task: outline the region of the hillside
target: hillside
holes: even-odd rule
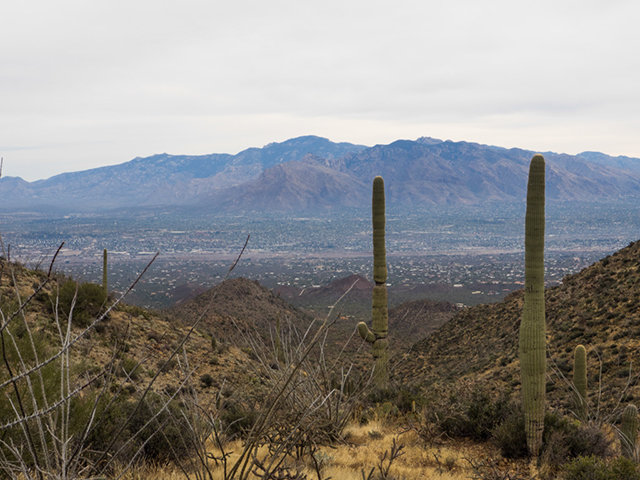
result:
[[[292,304],[313,312],[320,316],[324,315],[329,307],[337,302],[346,293],[345,302],[341,310],[346,314],[359,317],[367,312],[370,312],[373,283],[361,275],[353,274],[334,281],[327,285],[309,287],[303,289],[285,285],[280,285],[273,289],[277,294]]]
[[[597,408],[599,371],[602,366],[602,387],[601,412],[610,414],[623,395],[625,402],[640,397],[639,373],[640,353],[640,240],[576,274],[565,277],[561,286],[546,289],[546,309],[549,365],[548,374],[548,401],[555,406],[569,408],[568,389],[559,373],[571,379],[574,349],[579,344],[584,344],[588,351],[590,407]],[[519,390],[518,331],[523,301],[523,291],[516,291],[499,303],[482,305],[464,310],[429,337],[415,344],[406,362],[398,368],[398,375],[403,381],[427,386],[437,381],[452,382],[474,378],[490,384],[497,390]]]
[[[289,304],[272,292],[255,281],[244,278],[237,278],[227,280],[199,295],[165,311],[168,316],[177,320],[186,325],[191,325],[202,316],[199,326],[200,329],[217,338],[237,342],[241,341],[238,332],[247,333],[256,333],[266,340],[275,330],[276,317],[280,316],[282,322],[290,322],[300,328],[304,329],[311,323],[312,317]]]
[[[338,207],[340,208],[364,205],[370,195],[369,186],[345,173],[323,166],[320,158],[309,156],[303,157],[303,161],[292,161],[275,166],[264,171],[256,180],[211,194],[204,202],[226,211],[236,210],[245,211],[320,211]]]
[[[189,335],[189,327],[174,321],[165,315],[122,303],[118,305],[101,321],[89,330],[84,330],[91,320],[98,317],[116,300],[112,297],[103,305],[95,304],[78,292],[69,338],[79,337],[70,349],[70,360],[74,372],[88,378],[105,368],[114,368],[106,376],[124,391],[124,399],[143,390],[154,380],[154,391],[163,392],[180,385],[189,363],[193,369],[190,384],[198,386],[203,406],[213,401],[218,393],[217,387],[241,388],[257,371],[245,353],[233,344],[219,342],[216,349],[212,350],[211,338],[204,329],[198,328]],[[49,280],[44,272],[27,269],[19,264],[9,264],[0,257],[0,309],[6,319],[12,318],[6,331],[22,346],[28,341],[27,326],[33,337],[41,359],[54,355],[60,344],[60,332],[55,322],[54,307],[59,301],[58,315],[63,331],[67,330],[68,317],[63,303],[72,299],[64,293],[68,278],[54,273]],[[177,349],[180,360],[176,357],[167,363],[171,354],[179,347],[185,338],[188,355],[187,365],[184,350]],[[8,378],[6,367],[0,370],[0,383]],[[21,302],[25,302],[24,315],[15,315]],[[201,385],[199,379],[210,375],[211,382]],[[8,413],[0,406],[0,421]],[[6,387],[0,393],[4,396],[12,391]],[[75,292],[74,286],[70,292],[72,297]]]
[[[516,148],[509,149],[466,142],[443,141],[424,137],[415,141],[399,140],[387,145],[368,147],[346,143],[335,143],[322,137],[306,136],[245,150],[237,154],[214,154],[198,156],[160,154],[145,158],[137,158],[122,164],[79,172],[67,173],[31,183],[8,177],[0,179],[0,208],[4,211],[26,211],[101,212],[117,209],[137,209],[190,207],[191,214],[201,209],[220,212],[276,212],[327,211],[368,206],[370,182],[375,175],[382,175],[386,180],[388,206],[434,205],[438,204],[467,205],[491,202],[520,201],[524,196],[527,166],[534,152]],[[572,155],[545,152],[548,166],[547,196],[550,201],[607,201],[640,198],[640,160],[626,157],[612,157],[595,152]]]
[[[452,319],[459,310],[456,306],[448,302],[442,302],[427,300],[416,300],[403,303],[389,310],[389,334],[390,344],[394,349],[404,352],[414,344],[416,339],[424,339],[436,332],[440,327]]]
[[[329,285],[315,288],[296,293],[297,305],[303,304],[304,308],[297,308],[286,301],[285,289],[271,291],[255,281],[239,278],[228,280],[202,294],[164,311],[167,316],[186,325],[190,324],[206,311],[199,327],[203,332],[226,341],[246,346],[245,334],[258,335],[268,346],[275,331],[275,319],[280,316],[282,324],[291,323],[302,334],[316,317],[316,325],[324,320],[330,308],[352,287],[333,313],[340,317],[329,331],[325,347],[326,353],[331,356],[343,351],[350,355],[356,355],[355,362],[364,369],[370,364],[370,353],[368,348],[362,349],[362,340],[354,333],[358,321],[370,319],[372,283],[355,274],[333,282]],[[425,338],[454,316],[457,308],[450,303],[421,300],[402,304],[389,310],[390,340],[390,350],[399,354],[406,352],[416,338]]]

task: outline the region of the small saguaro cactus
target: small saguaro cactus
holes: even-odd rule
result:
[[[545,221],[545,162],[543,156],[538,154],[533,157],[530,166],[527,190],[527,200],[525,224],[525,287],[523,313],[520,328],[519,348],[522,383],[522,399],[528,448],[533,457],[537,458],[540,452],[544,423],[546,381],[546,339],[544,285],[544,243]]]
[[[280,314],[278,311],[276,318],[276,335],[275,339],[276,355],[278,362],[283,363],[285,360],[283,348],[282,349],[281,336]]]
[[[103,251],[103,279],[102,284],[105,296],[106,297],[108,297],[108,280],[107,259],[107,251],[106,247]]]
[[[382,177],[376,176],[373,182],[372,206],[373,242],[373,254],[374,260],[373,273],[375,285],[373,289],[372,302],[372,331],[362,321],[358,325],[358,332],[364,340],[372,344],[372,353],[375,360],[374,378],[377,386],[384,387],[388,382],[387,364],[388,360],[388,342],[387,338],[388,326],[387,289],[386,285],[387,277],[387,272],[385,238],[385,201],[384,182]]]
[[[624,456],[631,459],[635,459],[638,424],[638,410],[636,406],[632,404],[628,404],[623,412],[621,428],[621,449]]]
[[[587,420],[587,371],[586,350],[583,345],[578,345],[574,352],[573,385],[575,389],[574,392],[575,414],[582,423]]]

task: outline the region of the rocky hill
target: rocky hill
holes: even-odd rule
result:
[[[297,309],[257,282],[242,278],[236,278],[227,280],[199,295],[165,311],[166,314],[186,325],[191,325],[199,319],[199,329],[218,339],[233,343],[244,344],[242,334],[258,335],[264,340],[268,340],[275,331],[276,320],[279,315],[282,322],[290,323],[303,330],[307,328],[313,319],[309,314]]]
[[[302,334],[312,322],[317,326],[325,319],[331,306],[337,303],[347,290],[352,289],[333,312],[338,319],[330,330],[324,346],[328,357],[342,352],[352,356],[358,352],[355,363],[364,368],[371,363],[369,348],[362,349],[362,341],[355,331],[358,321],[370,318],[372,283],[355,274],[333,282],[327,286],[310,289],[297,293],[298,305],[304,304],[304,308],[297,308],[288,303],[283,291],[271,291],[257,282],[242,278],[228,280],[195,297],[164,311],[168,317],[185,325],[190,325],[203,314],[199,329],[215,338],[241,346],[247,346],[247,335],[252,335],[270,346],[275,330],[276,317],[280,316],[282,325],[291,324]],[[404,303],[389,310],[390,347],[394,355],[406,352],[417,338],[425,338],[453,317],[458,309],[450,303],[422,300]],[[361,315],[363,309],[367,310],[369,314]]]
[[[348,276],[334,281],[327,285],[310,287],[303,289],[284,285],[278,286],[274,289],[276,293],[286,299],[293,304],[308,309],[320,311],[324,311],[340,299],[343,295],[347,294],[346,299],[346,308],[350,311],[354,309],[359,310],[363,303],[370,307],[373,283],[361,275],[353,274]]]
[[[472,143],[445,141],[424,137],[415,141],[399,140],[388,145],[364,146],[345,143],[335,143],[320,137],[306,136],[243,151],[235,155],[217,154],[198,156],[159,154],[114,166],[60,175],[32,183],[9,177],[0,179],[0,208],[4,211],[24,210],[94,212],[116,209],[165,208],[190,207],[190,212],[197,212],[199,208],[224,212],[306,211],[329,210],[368,206],[370,182],[377,174],[385,177],[388,205],[477,204],[488,202],[521,201],[525,191],[527,166],[534,152],[515,148],[509,149]],[[575,156],[547,152],[547,198],[551,201],[607,201],[640,198],[640,160],[626,157],[612,157],[596,152],[587,152]]]
[[[546,310],[549,366],[547,391],[550,404],[569,409],[569,389],[563,376],[570,380],[573,362],[573,351],[578,344],[583,344],[588,350],[590,406],[595,412],[600,401],[600,414],[613,412],[619,400],[628,401],[640,397],[639,371],[640,357],[640,240],[578,273],[564,278],[562,285],[546,290]],[[483,305],[464,310],[429,337],[415,344],[407,361],[398,368],[398,375],[405,381],[428,385],[438,381],[451,382],[479,379],[499,390],[519,390],[518,332],[523,302],[523,291],[512,293],[500,303]],[[600,387],[600,369],[602,369],[602,387]]]
[[[256,371],[246,353],[230,343],[218,343],[217,348],[212,350],[211,336],[205,330],[199,328],[190,333],[189,326],[173,321],[166,315],[122,303],[118,304],[104,319],[88,330],[84,329],[114,302],[116,298],[110,297],[103,305],[92,300],[103,290],[93,284],[88,294],[78,292],[69,333],[71,339],[78,337],[69,350],[73,373],[86,380],[104,368],[111,368],[97,378],[110,378],[125,398],[134,393],[142,391],[154,380],[153,389],[158,392],[169,391],[182,383],[186,371],[193,368],[191,383],[199,388],[204,406],[214,400],[218,392],[217,387],[242,388]],[[27,269],[19,264],[10,264],[0,257],[0,309],[5,319],[11,319],[4,333],[4,340],[20,347],[27,362],[31,359],[30,348],[33,341],[41,361],[59,354],[61,328],[66,333],[69,316],[64,304],[73,298],[75,287],[68,291],[65,286],[69,279],[54,273],[49,280],[45,272]],[[0,383],[9,379],[4,363],[0,373]],[[62,325],[56,326],[54,311],[57,301],[59,306],[58,315]],[[13,390],[9,383],[0,393],[4,397]],[[189,358],[180,346],[185,339]],[[7,411],[3,406],[0,411],[3,422]],[[15,361],[9,346],[8,361]],[[177,348],[178,356],[170,360],[170,356]],[[202,385],[199,379],[208,377],[209,381]],[[19,367],[13,365],[12,372],[20,371]],[[24,315],[18,314],[22,302]]]

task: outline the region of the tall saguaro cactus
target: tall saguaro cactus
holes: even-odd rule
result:
[[[545,162],[542,155],[535,155],[531,161],[528,180],[525,226],[525,288],[523,313],[520,328],[519,346],[522,382],[522,397],[528,448],[533,457],[539,456],[544,425],[545,397],[546,383],[546,344],[544,286],[544,243],[545,221]]]
[[[387,363],[388,359],[388,342],[387,338],[388,326],[387,289],[386,285],[387,277],[387,272],[385,238],[385,201],[384,182],[382,177],[376,176],[373,182],[372,207],[374,274],[375,285],[373,289],[372,308],[372,332],[363,321],[358,324],[358,331],[362,338],[372,344],[372,353],[375,360],[375,368],[374,372],[376,385],[383,387],[387,385],[388,381]]]
[[[574,396],[576,414],[579,420],[583,422],[587,420],[587,371],[586,350],[583,345],[578,345],[574,352],[573,384],[575,389]]]
[[[108,297],[108,279],[107,258],[107,251],[106,247],[103,251],[103,280],[102,284],[105,296],[106,297]]]

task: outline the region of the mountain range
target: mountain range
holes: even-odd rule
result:
[[[521,201],[524,197],[528,164],[534,152],[516,148],[509,149],[466,142],[455,142],[423,137],[414,141],[399,140],[387,145],[366,146],[347,143],[336,143],[317,136],[306,136],[243,151],[235,155],[217,154],[197,156],[161,154],[132,160],[119,165],[57,175],[45,180],[27,182],[17,176],[0,178],[0,209],[4,211],[41,211],[96,212],[137,208],[176,207],[238,212],[293,211],[324,211],[369,205],[371,180],[377,175],[385,177],[388,205],[480,204],[487,202]],[[547,168],[547,198],[551,201],[614,201],[640,198],[640,158],[613,157],[597,152],[585,152],[575,155],[546,152]]]

